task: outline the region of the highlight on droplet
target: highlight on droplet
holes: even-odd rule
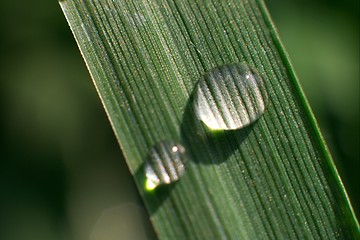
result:
[[[155,182],[150,179],[146,179],[145,184],[145,188],[147,191],[151,191],[155,189],[159,184],[159,182]]]

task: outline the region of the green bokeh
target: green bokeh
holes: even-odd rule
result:
[[[141,203],[107,119],[75,42],[57,1],[40,0],[35,4],[31,2],[0,1],[0,8],[0,110],[1,163],[0,168],[0,239],[12,240],[29,239],[87,239],[101,214],[106,209],[130,202]],[[271,14],[316,116],[352,200],[355,210],[359,213],[360,192],[356,185],[360,182],[358,171],[360,167],[359,148],[359,9],[357,1],[324,0],[310,1],[297,1],[273,0],[267,2]]]

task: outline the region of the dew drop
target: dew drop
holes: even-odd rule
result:
[[[194,97],[194,109],[197,117],[208,127],[213,130],[229,130],[240,129],[256,121],[264,112],[267,99],[267,95],[264,87],[264,83],[262,78],[254,69],[243,63],[241,64],[235,63],[233,64],[226,64],[213,69],[207,72],[199,81],[195,90]]]
[[[145,171],[146,181],[145,186],[146,190],[150,191],[156,188],[157,186],[165,184],[169,184],[179,180],[180,177],[184,174],[185,170],[185,164],[187,160],[185,152],[185,148],[180,144],[172,141],[165,141],[159,143],[153,147],[150,151],[149,155],[144,167]]]

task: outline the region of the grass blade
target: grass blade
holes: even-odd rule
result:
[[[359,238],[359,227],[338,174],[311,112],[265,7],[263,2],[254,0],[244,1],[185,1],[66,0],[60,2],[99,93],[131,172],[134,176],[151,216],[152,221],[160,239],[307,239],[315,238],[336,239]],[[244,129],[217,133],[210,132],[196,119],[193,108],[193,92],[197,82],[207,71],[224,64],[245,62],[256,69],[263,77],[269,98],[265,113],[257,122]],[[190,161],[186,168],[186,173],[177,183],[148,192],[144,187],[144,165],[150,148],[164,140],[181,142],[189,154]]]

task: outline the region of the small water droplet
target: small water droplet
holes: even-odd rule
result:
[[[255,121],[264,113],[267,96],[262,78],[254,69],[243,63],[241,64],[236,63],[232,64],[226,64],[213,69],[207,72],[199,81],[195,90],[194,97],[194,107],[197,117],[212,130],[230,130],[239,129],[249,125]]]
[[[150,191],[154,189],[158,186],[164,184],[169,184],[173,182],[178,181],[180,177],[184,174],[185,170],[185,164],[187,160],[185,152],[185,148],[180,144],[172,141],[163,141],[154,146],[150,151],[149,155],[144,167],[145,171],[146,181],[145,186],[146,190]]]

